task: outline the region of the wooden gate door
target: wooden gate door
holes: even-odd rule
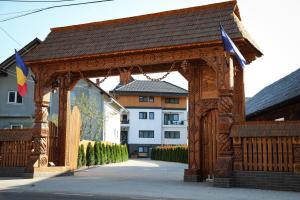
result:
[[[69,150],[69,162],[70,170],[73,170],[77,169],[77,163],[78,151],[80,139],[80,135],[81,121],[80,112],[77,106],[74,106],[70,115],[68,140],[69,146],[68,144]]]
[[[217,157],[216,138],[217,116],[217,112],[214,110],[209,110],[211,111],[204,112],[201,118],[201,140],[201,162],[202,176],[204,179],[207,178],[213,178],[214,176],[214,169]]]

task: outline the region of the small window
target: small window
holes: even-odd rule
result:
[[[139,101],[142,102],[154,102],[154,97],[152,96],[139,96]]]
[[[166,98],[165,101],[165,103],[172,104],[179,104],[179,98]]]
[[[140,130],[139,133],[139,138],[154,138],[154,131],[152,130]]]
[[[22,104],[23,98],[22,100],[22,96],[20,96],[18,92],[14,91],[9,91],[8,94],[8,103],[13,103]]]
[[[12,124],[11,127],[11,129],[16,129],[23,128],[23,125],[21,124]]]
[[[138,147],[138,151],[139,153],[143,153],[144,151],[144,147]]]
[[[179,139],[180,137],[180,132],[178,131],[165,131],[165,138],[172,139]]]
[[[148,153],[148,147],[143,146],[139,146],[138,148],[138,152],[141,153]]]
[[[147,112],[139,112],[139,119],[147,119]]]
[[[150,120],[154,120],[154,112],[149,112],[149,118]]]

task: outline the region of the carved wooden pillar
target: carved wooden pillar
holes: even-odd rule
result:
[[[219,186],[226,187],[230,187],[230,178],[232,170],[232,156],[233,152],[232,145],[232,141],[230,137],[230,130],[233,123],[233,87],[234,83],[233,74],[233,64],[231,58],[227,59],[224,54],[220,54],[217,58],[216,62],[218,70],[217,75],[219,92],[218,119],[217,143],[217,160],[215,168],[215,176],[214,185]]]
[[[236,123],[245,121],[245,101],[244,82],[244,73],[243,69],[239,66],[237,62],[235,62],[234,65],[234,107],[233,111],[234,115],[234,122]]]
[[[48,112],[49,102],[45,101],[44,96],[45,90],[43,82],[43,74],[42,70],[37,70],[36,69],[35,74],[36,81],[34,94],[35,108],[35,118],[33,135],[32,142],[33,140],[32,152],[30,158],[30,160],[26,169],[26,172],[31,173],[35,172],[34,171],[34,167],[47,167],[48,165],[48,154],[47,149],[48,149],[47,145],[48,141],[47,140],[49,131],[47,118],[48,116]]]
[[[132,71],[128,70],[124,69],[125,70],[120,70],[120,83],[121,85],[125,85],[131,82],[132,81],[131,72]]]
[[[67,120],[68,114],[68,110],[70,94],[69,90],[70,80],[64,76],[60,76],[62,77],[59,77],[59,107],[58,122],[59,142],[59,156],[59,165],[62,166],[67,166],[69,165],[68,160],[68,149],[67,145],[68,145],[67,141],[68,123],[67,125],[68,119]]]
[[[188,100],[189,106],[188,104],[189,109],[188,116],[188,163],[188,169],[185,169],[184,176],[184,181],[190,181],[194,182],[202,180],[201,174],[200,149],[200,124],[199,119],[201,114],[199,105],[201,89],[200,83],[201,83],[200,79],[201,75],[200,67],[195,64],[191,64],[187,70],[188,76],[188,81],[189,93]]]
[[[235,62],[234,65],[234,96],[233,101],[234,101],[233,105],[233,109],[234,123],[240,123],[245,121],[245,102],[244,81],[244,73],[243,69],[239,66],[237,62]],[[232,137],[233,143],[233,170],[243,170],[243,159],[242,155],[243,153],[242,138],[238,137],[234,137],[233,139]]]

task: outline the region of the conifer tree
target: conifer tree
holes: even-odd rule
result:
[[[100,163],[100,155],[99,142],[95,142],[94,145],[94,155],[95,159],[94,163],[95,165],[99,165]]]
[[[78,149],[79,147],[78,152],[77,164],[77,168],[81,168],[82,166],[82,157],[81,150],[79,149],[81,149],[79,145]]]
[[[85,166],[86,164],[86,158],[85,149],[83,144],[81,144],[80,149],[81,154],[80,152],[81,156],[81,162],[82,166]]]
[[[89,142],[87,147],[86,154],[86,160],[87,160],[86,164],[87,166],[91,166],[94,165],[94,150],[92,145],[91,142]]]

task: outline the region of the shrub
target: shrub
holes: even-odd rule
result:
[[[86,158],[85,149],[83,144],[81,144],[80,147],[81,161],[81,165],[84,166],[86,165]]]
[[[100,142],[95,142],[94,147],[94,155],[95,159],[94,163],[95,165],[99,165],[100,163]]]
[[[87,147],[86,154],[86,165],[89,166],[95,165],[94,164],[94,160],[95,162],[94,157],[94,150],[92,145],[91,142],[89,142]]]
[[[77,168],[81,168],[82,166],[82,154],[80,146],[79,145],[78,151],[78,155],[77,164]]]
[[[99,142],[98,145],[99,143],[99,149],[100,155],[99,164],[101,165],[105,164],[105,160],[104,155],[105,157],[104,153],[106,153],[104,151],[105,147],[103,143]]]
[[[151,152],[151,159],[154,160],[158,160],[176,162],[187,163],[188,161],[188,150],[187,146],[181,145],[177,146],[161,146],[153,148]]]

